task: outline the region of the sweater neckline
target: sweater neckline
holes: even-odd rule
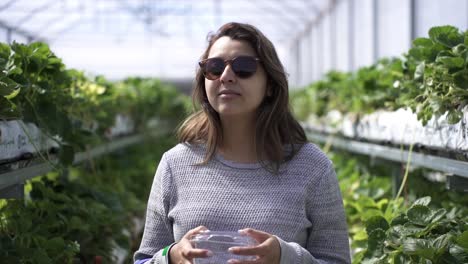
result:
[[[230,160],[225,159],[221,154],[217,153],[215,155],[216,160],[227,166],[232,168],[243,169],[257,169],[262,167],[261,163],[257,162],[252,163],[248,163],[238,162]]]

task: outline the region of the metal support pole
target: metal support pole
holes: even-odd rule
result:
[[[337,43],[336,39],[337,39],[336,14],[336,8],[332,8],[329,14],[330,24],[330,43],[331,45],[330,50],[330,54],[329,54],[331,62],[331,68],[332,70],[336,69],[337,65]]]
[[[379,41],[379,24],[378,13],[379,15],[378,8],[378,1],[373,1],[373,25],[373,58],[375,63],[378,59],[379,55],[378,49]]]
[[[298,38],[295,43],[295,52],[296,70],[296,80],[295,85],[297,86],[300,84],[301,80],[301,61],[300,50],[301,48],[300,39]]]
[[[412,41],[416,38],[417,22],[417,0],[410,0],[410,41],[409,45],[411,48],[412,44]]]
[[[12,30],[11,28],[7,28],[6,35],[6,42],[9,44],[13,43],[12,42]]]
[[[353,0],[349,0],[348,5],[348,59],[349,57],[348,64],[348,68],[349,72],[354,70],[355,61],[354,63],[355,57],[354,58],[355,37],[355,1]]]

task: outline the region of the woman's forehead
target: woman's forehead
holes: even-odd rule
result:
[[[222,57],[226,59],[230,59],[240,55],[244,55],[257,56],[255,51],[248,42],[241,40],[235,40],[230,38],[226,36],[224,36],[215,41],[215,42],[210,49],[208,57]]]

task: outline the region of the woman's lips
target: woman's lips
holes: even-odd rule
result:
[[[235,92],[230,90],[224,90],[219,93],[219,97],[222,98],[227,99],[234,98],[240,96],[240,93]]]

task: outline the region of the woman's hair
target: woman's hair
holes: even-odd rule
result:
[[[276,174],[281,163],[290,160],[307,140],[304,131],[298,122],[294,119],[289,108],[288,83],[286,74],[273,45],[258,29],[251,25],[231,22],[224,25],[215,33],[208,35],[208,46],[200,59],[206,59],[212,46],[220,37],[227,36],[234,40],[245,41],[254,49],[266,73],[267,83],[265,96],[258,109],[256,122],[255,145],[258,160],[264,168]],[[205,143],[207,150],[204,161],[200,164],[205,164],[215,155],[217,146],[222,142],[222,127],[219,115],[209,104],[205,88],[205,78],[202,71],[199,67],[196,73],[195,85],[192,96],[195,112],[182,123],[178,130],[178,136],[179,142],[185,142],[193,144]]]

